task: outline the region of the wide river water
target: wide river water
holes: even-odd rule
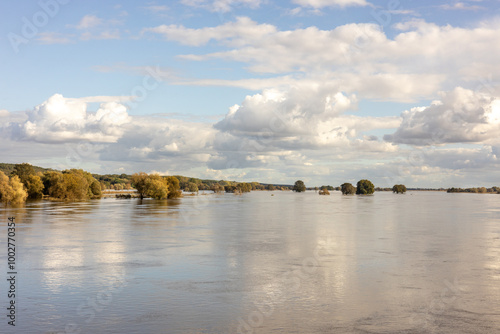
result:
[[[169,201],[109,199],[72,203],[42,201],[29,203],[19,208],[1,207],[0,260],[3,276],[7,278],[7,219],[14,215],[16,223],[16,327],[9,326],[6,309],[9,286],[6,278],[0,281],[2,312],[0,333],[285,333],[500,333],[500,195],[484,194],[449,194],[441,192],[412,192],[402,195],[383,192],[370,196],[342,196],[338,191],[329,196],[320,196],[314,192],[299,193],[278,192],[254,192],[242,195],[201,195]]]

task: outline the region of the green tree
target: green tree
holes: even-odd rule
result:
[[[343,195],[352,195],[356,193],[356,188],[350,183],[345,183],[341,185],[340,189]]]
[[[272,191],[276,190],[275,189],[275,186],[273,184],[269,184],[268,186],[267,184],[267,190]]]
[[[297,180],[294,185],[292,190],[296,192],[304,192],[306,189],[306,187],[303,181],[301,180]]]
[[[407,190],[406,186],[401,184],[399,185],[395,185],[392,187],[392,191],[395,193],[402,194],[406,192]]]
[[[363,180],[358,181],[356,189],[356,194],[359,195],[364,195],[373,194],[375,188],[372,182],[368,180],[363,179]]]

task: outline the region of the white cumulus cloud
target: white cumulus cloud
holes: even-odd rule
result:
[[[402,113],[402,124],[393,135],[386,135],[385,139],[391,142],[418,145],[427,145],[453,143],[488,143],[497,142],[500,135],[500,99],[481,93],[459,87],[449,92],[441,93],[441,100],[433,102],[430,106],[413,108]]]
[[[123,133],[123,126],[129,122],[130,118],[124,105],[114,102],[110,102],[102,103],[100,107],[96,113],[91,113],[87,111],[87,103],[73,99],[68,99],[59,94],[55,94],[46,101],[27,112],[28,119],[22,123],[15,124],[14,135],[26,140],[31,140],[41,142],[64,142],[80,140],[91,140],[97,142],[115,142]]]

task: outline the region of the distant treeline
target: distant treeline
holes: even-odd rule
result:
[[[208,190],[218,194],[223,192],[239,194],[259,190],[276,190],[302,192],[306,190],[320,190],[320,195],[329,195],[329,191],[336,190],[341,191],[344,195],[355,194],[371,194],[375,191],[391,191],[395,193],[405,193],[408,189],[403,185],[395,185],[391,188],[377,188],[368,180],[360,180],[356,186],[346,182],[339,187],[326,186],[307,188],[303,181],[299,180],[292,186],[284,185],[264,184],[257,182],[241,182],[221,180],[210,180],[186,177],[178,175],[174,176],[161,176],[157,174],[136,173],[132,175],[124,174],[108,174],[104,175],[92,174],[80,169],[72,169],[61,171],[34,166],[27,163],[17,164],[10,164],[0,163],[0,202],[21,203],[29,199],[37,199],[44,198],[62,200],[84,200],[101,198],[103,190],[113,190],[136,189],[139,197],[143,198],[168,199],[182,196],[182,191],[197,193],[201,190]],[[500,194],[500,187],[487,188],[483,187],[476,188],[451,188],[446,191],[450,193],[493,193]],[[445,189],[410,188],[410,190],[430,191],[435,190],[445,191]]]
[[[488,188],[484,187],[470,188],[456,188],[452,187],[447,190],[448,193],[489,193],[500,194],[500,187],[494,187]]]
[[[238,194],[258,190],[291,190],[292,186],[277,186],[270,184],[263,185],[257,182],[248,183],[222,180],[218,181],[212,180],[205,180],[180,176],[161,176],[157,174],[136,173],[132,175],[124,174],[110,174],[104,175],[92,174],[80,169],[72,169],[60,171],[33,166],[27,163],[17,164],[9,164],[1,163],[0,168],[0,202],[15,203],[21,203],[29,199],[38,199],[42,198],[73,201],[102,198],[102,190],[113,190],[136,189],[141,198],[148,197],[158,199],[176,198],[182,196],[181,190],[196,193],[202,190],[208,190],[218,193],[224,192]]]

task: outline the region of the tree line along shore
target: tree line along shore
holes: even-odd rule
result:
[[[60,171],[34,166],[27,163],[15,164],[0,163],[0,202],[11,203],[22,203],[29,199],[41,199],[75,201],[102,198],[104,191],[114,190],[119,192],[123,190],[135,190],[134,194],[118,194],[117,197],[129,198],[134,197],[160,199],[168,199],[182,197],[182,190],[193,194],[203,190],[208,190],[217,193],[232,193],[239,194],[259,190],[275,191],[274,190],[302,192],[309,190],[316,190],[321,195],[329,195],[331,191],[340,191],[345,195],[369,195],[377,191],[389,191],[402,194],[408,190],[405,185],[395,185],[391,188],[375,188],[372,182],[368,180],[361,180],[354,186],[349,183],[345,183],[338,187],[326,186],[307,188],[303,181],[299,180],[293,185],[264,184],[257,182],[246,182],[206,180],[181,176],[161,176],[157,174],[136,173],[132,175],[124,174],[110,174],[104,175],[92,174],[81,169],[71,169]],[[500,187],[489,188],[481,187],[479,188],[449,188],[446,192],[491,193],[500,193]],[[446,190],[444,189],[411,189],[415,190]]]

